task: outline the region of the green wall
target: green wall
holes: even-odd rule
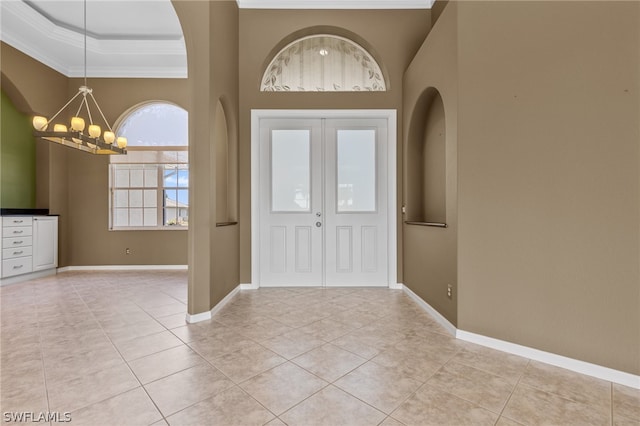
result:
[[[5,93],[1,91],[0,119],[0,207],[5,208],[35,208],[36,180],[35,147],[35,140],[32,134],[31,118],[19,112]]]

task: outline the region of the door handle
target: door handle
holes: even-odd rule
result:
[[[322,226],[322,224],[319,220],[317,223],[316,221],[316,227],[318,227],[318,228]]]

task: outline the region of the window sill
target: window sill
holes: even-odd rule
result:
[[[232,222],[220,222],[216,223],[216,227],[223,227],[236,225],[239,223],[235,221],[230,221]]]
[[[422,226],[433,227],[446,228],[449,226],[445,223],[430,222],[412,221],[405,221],[403,222],[407,225],[413,225]]]

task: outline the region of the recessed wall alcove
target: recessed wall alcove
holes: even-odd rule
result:
[[[221,226],[232,225],[237,223],[236,193],[237,189],[237,179],[235,178],[237,171],[235,156],[235,145],[231,143],[228,129],[227,118],[223,104],[221,100],[218,100],[214,118],[214,131],[215,159],[216,193],[216,222],[217,226]]]
[[[430,224],[436,226],[446,226],[446,150],[445,117],[443,100],[437,89],[430,87],[424,91],[417,101],[411,120],[408,138],[407,153],[407,180],[406,184],[407,192],[405,221],[418,224]]]

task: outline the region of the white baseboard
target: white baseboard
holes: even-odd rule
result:
[[[259,288],[257,284],[247,283],[243,283],[239,285],[241,291],[242,290],[256,290]]]
[[[191,324],[211,319],[213,315],[219,312],[241,289],[242,284],[236,287],[219,302],[209,311],[204,312],[192,315],[187,313],[186,318],[187,323]]]
[[[402,283],[390,283],[389,286],[390,289],[398,290],[402,290],[404,287]]]
[[[461,340],[487,347],[565,369],[586,375],[640,390],[640,376],[579,360],[501,340],[481,335],[458,329],[431,306],[404,285],[404,291],[422,308],[454,336]]]
[[[461,330],[457,330],[456,337],[462,340],[523,357],[583,374],[612,382],[633,388],[640,389],[640,376],[582,361],[529,347]]]
[[[58,272],[73,271],[106,271],[129,270],[187,270],[189,265],[96,265],[94,266],[69,266],[58,268]]]
[[[404,292],[411,298],[441,325],[453,336],[456,337],[457,328],[443,316],[435,309],[406,286],[403,287]]]
[[[30,280],[49,276],[56,275],[56,268],[47,269],[47,270],[28,273],[0,279],[0,286],[10,285]]]
[[[212,316],[218,313],[225,305],[229,303],[232,298],[241,290],[241,286],[239,285],[238,285],[219,302],[212,308],[210,312]]]
[[[191,324],[211,319],[212,315],[211,311],[206,311],[206,312],[195,314],[186,314],[186,319],[187,323]]]

